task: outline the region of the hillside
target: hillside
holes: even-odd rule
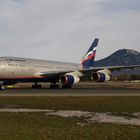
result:
[[[94,65],[95,66],[113,66],[120,65],[118,66],[123,65],[140,65],[140,52],[132,50],[125,49],[121,49],[117,51],[111,55],[101,60],[95,62]]]
[[[134,50],[126,49],[121,49],[117,51],[111,55],[101,60],[97,61],[94,63],[94,67],[99,66],[117,66],[132,65],[140,65],[140,52]],[[132,69],[134,70],[127,70],[117,71],[112,74],[140,74],[140,69],[135,69],[137,70]]]

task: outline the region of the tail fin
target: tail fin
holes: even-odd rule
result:
[[[96,53],[96,49],[98,44],[99,39],[96,38],[91,46],[84,57],[84,58],[81,63],[83,65],[83,69],[88,69],[92,66],[93,66],[94,61]]]

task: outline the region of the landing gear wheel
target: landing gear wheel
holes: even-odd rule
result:
[[[4,81],[0,81],[0,90],[5,90],[5,88]]]
[[[42,85],[38,84],[40,85],[34,84],[32,86],[33,89],[41,89],[42,87]]]
[[[51,84],[50,87],[50,89],[59,89],[60,88],[59,84]]]
[[[32,88],[35,89],[35,85],[33,83]]]
[[[0,90],[5,90],[5,86],[4,85],[0,85]]]
[[[62,89],[70,89],[71,87],[71,85],[64,85],[66,84],[62,85]]]
[[[42,85],[39,84],[38,87],[40,90],[42,87]]]

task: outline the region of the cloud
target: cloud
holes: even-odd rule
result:
[[[95,37],[100,37],[100,43],[98,47],[97,60],[104,57],[121,48],[131,48],[140,51],[139,47],[139,43],[140,29],[139,31],[140,19],[139,15],[140,13],[140,2],[137,0],[132,1],[128,0],[120,1],[122,0],[77,0],[73,1],[63,0],[39,0],[2,0],[0,3],[0,50],[1,48],[0,54],[1,56],[5,55],[12,56],[26,57],[57,60],[61,61],[78,62],[90,45]]]

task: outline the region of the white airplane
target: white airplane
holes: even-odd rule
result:
[[[104,67],[93,67],[96,50],[98,43],[99,39],[95,39],[93,43],[87,52],[84,58],[81,62],[81,64],[68,63],[51,61],[44,60],[30,59],[25,58],[9,57],[0,57],[0,90],[4,90],[6,85],[11,85],[15,84],[19,82],[32,82],[36,83],[32,85],[32,88],[38,89],[42,87],[38,82],[49,82],[51,83],[50,87],[51,89],[55,88],[59,88],[61,84],[63,89],[64,88],[71,88],[73,84],[77,84],[80,80],[81,77],[85,76],[90,74],[92,79],[98,82],[104,82],[110,80],[111,72],[118,69],[122,69],[140,67],[140,66],[124,66]]]

